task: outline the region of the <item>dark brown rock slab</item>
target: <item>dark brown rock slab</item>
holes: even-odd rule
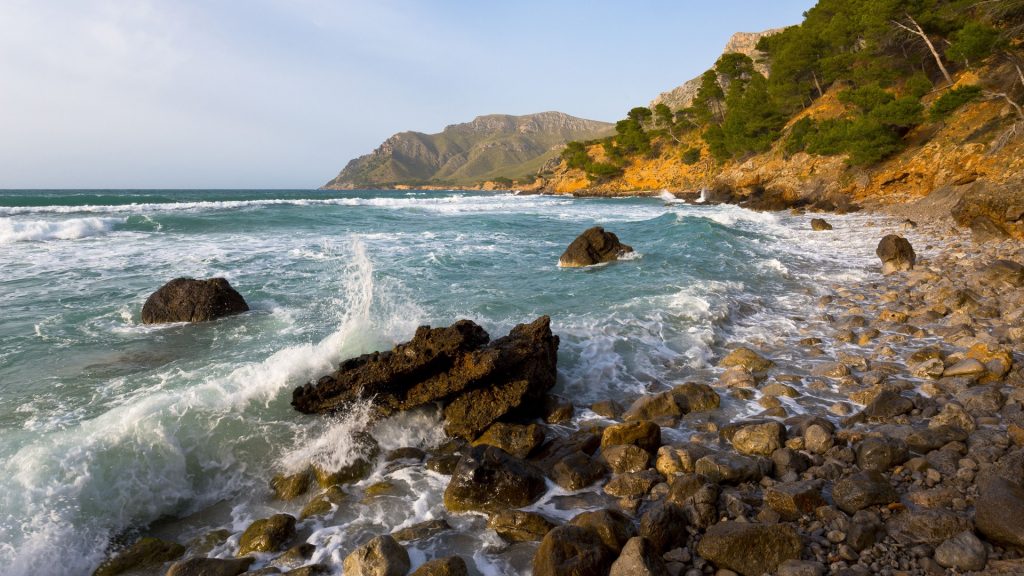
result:
[[[632,247],[621,243],[615,234],[607,231],[603,227],[595,226],[583,232],[569,245],[559,259],[559,267],[581,267],[614,261],[626,253],[634,252]]]
[[[534,576],[606,576],[617,554],[609,549],[594,530],[587,527],[572,525],[563,525],[553,529],[545,536],[533,559],[532,567]]]
[[[863,471],[844,477],[834,483],[833,490],[833,499],[838,507],[850,515],[869,506],[889,504],[898,500],[898,494],[886,478],[881,473],[873,471]]]
[[[718,567],[732,570],[744,576],[761,576],[762,574],[775,572],[782,562],[792,559],[799,559],[802,547],[802,540],[793,528],[785,524],[769,525],[757,523],[744,523],[728,521],[715,524],[709,528],[697,547],[698,553],[705,559],[710,561]]]
[[[144,324],[183,322],[201,322],[247,311],[249,308],[243,297],[224,278],[196,279],[183,277],[174,279],[164,285],[146,299],[142,309],[141,318]]]
[[[143,537],[131,546],[105,561],[94,571],[93,576],[114,576],[125,573],[147,569],[153,569],[178,558],[186,551],[185,547],[177,543],[150,537]]]
[[[997,543],[1019,547],[1024,547],[1024,499],[1024,487],[992,473],[979,481],[979,495],[975,502],[976,509],[975,520],[978,531],[988,539]]]
[[[466,562],[460,557],[456,556],[447,557],[431,560],[423,564],[412,573],[411,576],[467,576],[469,572]]]
[[[555,527],[555,524],[543,516],[537,513],[518,510],[503,510],[494,514],[489,518],[488,527],[510,542],[541,541],[548,532]]]
[[[245,572],[255,559],[251,558],[227,559],[197,557],[174,563],[168,570],[165,576],[237,576]]]
[[[623,548],[618,558],[611,566],[609,576],[669,576],[669,573],[657,549],[644,537],[638,536],[630,539]]]

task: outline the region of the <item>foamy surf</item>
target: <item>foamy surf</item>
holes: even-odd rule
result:
[[[72,240],[109,233],[118,223],[123,223],[125,219],[115,218],[86,217],[56,221],[46,220],[20,220],[12,218],[0,218],[0,244],[8,244],[18,242],[36,242],[54,240]]]

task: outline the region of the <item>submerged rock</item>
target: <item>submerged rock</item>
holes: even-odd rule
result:
[[[153,569],[165,563],[176,559],[184,553],[187,548],[174,542],[165,541],[157,538],[146,537],[139,540],[133,545],[102,563],[94,572],[93,576],[114,576],[128,572],[133,572],[145,569]]]
[[[529,324],[520,324],[513,328],[508,336],[492,341],[481,327],[468,320],[461,320],[446,328],[420,327],[411,341],[399,345],[390,351],[368,354],[343,362],[336,372],[293,391],[292,405],[302,413],[334,412],[358,400],[370,400],[378,416],[388,416],[396,412],[439,401],[444,402],[445,427],[448,433],[472,439],[500,418],[513,411],[538,414],[543,410],[545,394],[555,384],[558,338],[551,333],[549,317],[543,316]]]
[[[224,278],[215,278],[200,280],[189,278],[178,278],[168,282],[147,298],[142,308],[141,319],[144,324],[208,321],[225,316],[248,311],[249,308],[244,299]]]
[[[819,218],[813,218],[810,223],[812,230],[817,231],[828,231],[833,229],[833,226],[823,219]]]
[[[876,254],[882,262],[882,272],[887,275],[895,272],[913,270],[916,260],[916,255],[909,241],[902,237],[894,234],[889,234],[881,240],[876,249]]]
[[[559,259],[559,267],[582,267],[617,260],[620,256],[633,251],[632,247],[621,243],[615,234],[607,231],[598,226],[586,230],[571,243]]]

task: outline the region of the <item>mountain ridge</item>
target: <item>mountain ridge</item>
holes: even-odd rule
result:
[[[491,114],[478,116],[469,122],[448,125],[440,133],[430,134],[413,131],[399,132],[388,138],[372,152],[349,161],[339,175],[324,185],[323,189],[341,189],[389,187],[404,185],[468,185],[495,178],[507,179],[527,177],[535,173],[540,166],[557,155],[566,142],[609,135],[613,130],[613,124],[575,117],[561,112],[549,111],[523,115]]]

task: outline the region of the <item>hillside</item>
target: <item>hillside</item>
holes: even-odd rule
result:
[[[649,107],[632,108],[610,138],[570,143],[561,158],[546,165],[533,189],[544,192],[581,195],[623,195],[666,190],[695,197],[701,189],[712,199],[771,209],[802,207],[826,209],[905,204],[930,197],[924,204],[963,224],[1024,238],[1024,44],[1024,12],[1017,3],[1001,0],[979,4],[942,0],[907,10],[909,4],[864,0],[855,3],[820,0],[801,24],[760,37],[740,52],[727,51],[703,76],[654,100]]]
[[[557,155],[567,141],[605,137],[613,132],[613,124],[578,118],[559,112],[544,112],[525,116],[495,115],[480,116],[470,122],[448,126],[440,133],[401,132],[389,138],[373,152],[350,161],[338,176],[323,186],[328,189],[344,189],[406,185],[469,185],[492,179],[517,179],[533,175],[546,162]]]

